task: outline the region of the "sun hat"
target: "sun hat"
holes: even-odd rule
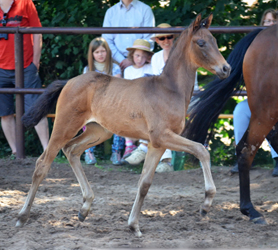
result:
[[[142,39],[138,39],[136,40],[135,40],[132,47],[128,47],[127,50],[129,51],[134,49],[138,49],[151,53],[155,53],[151,51],[150,47],[151,47],[149,42],[146,40]]]
[[[154,42],[156,37],[160,37],[174,35],[175,38],[176,34],[172,33],[168,33],[166,34],[158,33],[160,34],[155,34],[155,35],[151,37],[151,41],[152,39]],[[157,28],[171,28],[172,26],[170,24],[166,23],[162,23],[158,25]]]

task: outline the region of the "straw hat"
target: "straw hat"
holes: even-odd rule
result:
[[[153,52],[152,52],[150,48],[150,43],[146,40],[142,39],[138,39],[136,40],[135,40],[132,47],[128,47],[127,50],[129,51],[134,49],[138,49],[149,52],[150,53],[155,53]]]
[[[173,33],[169,33],[165,34],[159,33],[160,34],[155,34],[155,35],[151,37],[151,40],[155,41],[156,36],[157,37],[161,37],[165,36],[174,35],[174,37],[177,36]],[[162,23],[158,25],[157,28],[171,28],[172,26],[170,24],[166,23]]]

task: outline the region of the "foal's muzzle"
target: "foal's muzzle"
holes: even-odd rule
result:
[[[228,64],[224,64],[221,68],[219,67],[216,71],[217,76],[221,79],[223,79],[229,77],[231,70],[231,66]]]

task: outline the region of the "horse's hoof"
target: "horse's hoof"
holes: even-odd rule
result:
[[[19,220],[17,221],[15,226],[18,227],[23,227],[25,223],[26,222],[22,222]]]
[[[140,230],[138,225],[135,226],[131,224],[129,224],[129,227],[131,231],[133,231],[136,237],[141,237],[142,235],[141,231]]]
[[[200,209],[200,213],[202,217],[206,217],[208,212],[204,209],[201,207]]]
[[[83,222],[84,221],[86,217],[84,216],[79,212],[78,215],[79,221]]]
[[[133,231],[136,237],[141,237],[142,235],[141,231],[139,229],[135,229],[131,227],[130,226],[131,231]]]
[[[141,237],[142,235],[141,231],[139,230],[138,230],[134,232],[136,237]]]
[[[251,219],[249,220],[255,224],[266,225],[267,225],[267,223],[265,219],[263,218],[265,217],[256,217],[258,218]]]

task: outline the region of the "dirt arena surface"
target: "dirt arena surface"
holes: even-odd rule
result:
[[[104,164],[102,169],[84,165],[84,169],[96,196],[90,213],[84,222],[79,222],[77,215],[82,203],[81,189],[69,165],[62,163],[54,163],[47,177],[40,186],[33,205],[30,218],[23,228],[15,228],[17,214],[21,209],[30,186],[36,158],[28,158],[23,160],[14,160],[0,159],[0,249],[7,249],[11,250],[24,249],[131,249],[139,248],[150,249],[169,249],[173,248],[186,249],[213,249],[217,248],[222,249],[257,249],[278,248],[278,178],[271,177],[271,170],[258,168],[251,171],[252,200],[256,206],[267,218],[268,225],[255,225],[249,222],[239,211],[239,194],[238,175],[229,175],[230,167],[212,167],[213,176],[217,189],[217,193],[211,210],[207,218],[202,219],[198,212],[204,198],[204,183],[201,169],[186,170],[170,173],[156,174],[153,183],[145,200],[140,219],[141,230],[144,235],[140,238],[135,237],[128,227],[127,222],[137,190],[139,175],[127,169]]]

